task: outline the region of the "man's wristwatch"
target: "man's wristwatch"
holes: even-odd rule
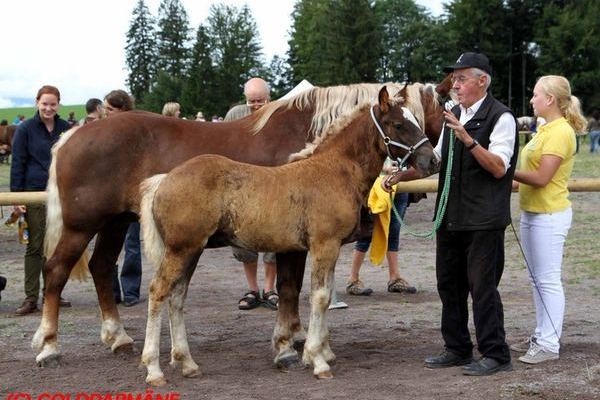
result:
[[[468,149],[466,150],[471,150],[478,145],[479,145],[479,142],[475,139],[473,139],[473,141],[470,145],[466,147]]]

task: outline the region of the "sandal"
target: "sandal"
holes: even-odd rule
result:
[[[374,291],[370,288],[365,288],[361,280],[358,280],[354,281],[348,281],[346,288],[346,293],[350,295],[365,296],[370,296],[373,292]]]
[[[259,293],[256,291],[249,291],[244,294],[244,297],[239,300],[238,304],[238,308],[241,310],[250,310],[255,308],[260,305]]]
[[[389,282],[388,283],[388,289],[387,287],[388,292],[404,293],[413,294],[417,292],[417,289],[413,286],[410,285],[409,282],[402,278],[398,278],[394,280]]]
[[[263,289],[262,294],[262,301],[265,306],[273,310],[277,310],[278,309],[278,305],[279,297],[275,290],[271,290],[267,292],[266,293]]]

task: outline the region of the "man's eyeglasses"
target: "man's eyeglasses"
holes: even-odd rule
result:
[[[458,83],[462,85],[467,81],[470,79],[478,78],[478,76],[472,76],[458,75],[454,75],[451,79],[452,84]]]
[[[262,106],[266,104],[268,100],[264,99],[250,99],[246,101],[246,105],[249,106]]]

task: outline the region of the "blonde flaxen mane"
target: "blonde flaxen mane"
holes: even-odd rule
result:
[[[385,84],[373,83],[364,83],[348,85],[327,87],[316,87],[301,93],[294,97],[286,100],[279,100],[268,104],[258,111],[258,115],[253,127],[253,132],[258,132],[275,112],[280,109],[294,107],[301,110],[313,107],[314,112],[310,127],[307,133],[307,139],[313,138],[302,151],[290,156],[290,161],[308,157],[319,144],[323,142],[323,137],[342,128],[349,122],[343,117],[353,115],[354,111],[366,105],[375,104],[381,86],[386,86],[392,99],[405,85],[390,82]],[[421,100],[422,93],[427,92],[431,93],[437,100],[439,95],[435,92],[435,84],[414,83],[407,86],[407,101],[405,105],[416,118],[421,130],[425,131],[425,123],[424,110]],[[435,101],[433,106],[438,106],[438,101]]]

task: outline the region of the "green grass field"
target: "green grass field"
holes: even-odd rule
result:
[[[10,125],[17,115],[23,115],[27,118],[29,118],[35,114],[36,108],[34,107],[20,107],[16,108],[6,108],[0,109],[0,120],[6,119]],[[65,120],[68,118],[69,112],[73,111],[77,120],[81,119],[86,115],[85,110],[85,105],[60,105],[59,115]]]

